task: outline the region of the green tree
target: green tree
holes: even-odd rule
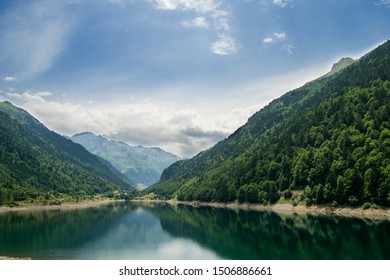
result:
[[[241,203],[245,202],[246,198],[246,186],[241,186],[238,191],[237,195],[237,199],[239,203]]]
[[[251,203],[257,203],[258,201],[258,190],[254,184],[250,184],[247,188],[246,196],[246,200]]]
[[[293,194],[291,190],[292,189],[287,189],[284,193],[284,198],[286,199],[290,199],[291,198]]]
[[[235,201],[237,198],[237,193],[236,188],[233,183],[230,183],[228,187],[228,201],[231,202]]]

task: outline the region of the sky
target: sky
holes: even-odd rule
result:
[[[190,157],[222,140],[246,122],[250,116],[274,99],[328,72],[333,64],[343,57],[358,58],[390,38],[390,0],[133,0],[0,0],[0,101],[8,101],[28,111],[50,129],[66,136],[88,131],[133,145],[157,146],[183,157]]]

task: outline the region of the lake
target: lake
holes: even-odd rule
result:
[[[273,212],[220,209],[209,207],[197,207],[159,203],[130,202],[109,204],[86,209],[68,210],[39,210],[0,213],[0,255],[48,260],[53,259],[105,259],[197,259],[201,260],[212,259],[316,259],[390,259],[390,222],[365,219],[303,215],[280,215]]]

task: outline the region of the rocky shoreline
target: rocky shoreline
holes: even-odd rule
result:
[[[300,205],[294,206],[290,204],[285,204],[279,203],[271,205],[251,204],[226,203],[189,201],[179,201],[169,200],[168,203],[173,204],[177,204],[190,205],[196,207],[201,207],[206,206],[218,208],[235,209],[265,211],[272,211],[281,214],[301,214],[299,215],[308,214],[315,215],[334,216],[351,217],[386,220],[390,220],[390,209],[386,208],[370,209],[363,209],[359,207],[354,208],[350,207],[341,207],[319,206],[308,206]]]
[[[1,206],[0,209],[0,213],[4,212],[17,211],[21,211],[48,210],[65,210],[80,209],[94,207],[106,204],[118,202],[122,202],[125,200],[101,200],[97,201],[84,201],[76,203],[66,203],[59,205],[31,205],[19,206],[11,207]]]
[[[159,203],[163,202],[175,205],[179,204],[188,205],[195,207],[205,207],[205,206],[218,208],[263,211],[272,211],[281,214],[298,214],[302,215],[307,214],[313,215],[336,216],[351,217],[386,220],[390,220],[390,208],[367,209],[363,209],[360,207],[342,207],[320,206],[309,206],[301,205],[293,206],[292,204],[284,203],[278,203],[270,205],[254,204],[242,203],[244,204],[234,203],[204,202],[198,201],[157,200],[132,200],[135,202],[150,202]],[[55,210],[68,210],[95,207],[105,204],[118,202],[122,202],[125,200],[102,200],[100,201],[87,201],[76,203],[67,203],[60,205],[33,205],[10,207],[0,206],[0,213],[14,211]]]
[[[32,259],[28,257],[22,258],[13,257],[5,256],[0,256],[0,260],[30,260]]]

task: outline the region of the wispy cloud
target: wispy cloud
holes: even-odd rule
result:
[[[191,27],[204,28],[208,29],[209,27],[209,23],[207,21],[205,17],[196,17],[196,18],[190,21],[185,21],[183,22],[183,26],[188,28]]]
[[[272,36],[263,38],[262,41],[266,48],[270,45],[277,42],[282,42],[286,40],[287,36],[286,32],[282,31],[284,32],[274,32]],[[285,43],[280,47],[283,49],[290,55],[293,54],[293,51],[295,47],[291,44],[287,43]]]
[[[155,8],[163,10],[174,10],[179,9],[190,10],[194,10],[201,13],[206,13],[213,12],[217,10],[219,5],[220,5],[217,1],[213,0],[155,0],[154,3]]]
[[[71,30],[72,22],[68,16],[63,10],[65,5],[64,2],[55,2],[42,0],[40,1],[26,3],[7,14],[7,18],[3,18],[3,22],[4,28],[0,34],[0,40],[2,43],[0,46],[0,62],[4,62],[13,66],[20,76],[35,76],[40,74],[53,66],[57,58],[66,45]]]
[[[281,41],[285,40],[287,36],[285,32],[279,32],[281,33],[276,32],[274,33],[273,33],[272,37],[266,37],[262,39],[264,40],[262,40],[264,44],[268,44],[272,43],[276,41]]]
[[[48,97],[54,95],[50,92],[46,92],[48,91],[44,92],[38,92],[34,94],[37,96],[44,97]]]
[[[217,30],[228,31],[230,30],[230,26],[227,18],[223,17],[219,17],[215,19],[214,23]]]
[[[215,0],[154,0],[153,4],[156,9],[163,10],[171,10],[192,11],[200,15],[192,20],[187,20],[183,22],[183,26],[187,28],[190,27],[195,27],[207,29],[213,29],[218,37],[217,41],[211,43],[210,48],[212,52],[218,55],[230,55],[237,51],[236,44],[233,38],[229,32],[230,30],[229,18],[230,12],[222,8],[222,2]]]
[[[281,33],[276,32],[273,34],[275,38],[279,40],[283,40],[286,39],[286,34],[285,32],[281,32]]]
[[[8,76],[3,79],[3,80],[7,82],[14,82],[18,81],[16,77],[15,77]]]
[[[229,36],[222,34],[223,35],[219,35],[219,39],[215,42],[211,44],[211,49],[215,54],[224,55],[228,55],[236,52],[237,50],[236,44],[235,43],[233,39]]]
[[[281,47],[286,50],[288,54],[291,54],[289,55],[293,54],[293,50],[296,48],[292,45],[290,44],[286,44]]]
[[[287,6],[289,1],[290,0],[272,0],[272,2],[273,4],[283,8]]]
[[[380,6],[385,6],[390,7],[390,0],[380,0],[374,3],[377,5]]]
[[[47,92],[38,92],[34,93],[30,91],[26,91],[23,93],[19,93],[11,91],[12,92],[8,92],[5,94],[8,98],[12,98],[11,99],[28,103],[36,103],[36,102],[40,103],[44,103],[45,101],[44,97],[47,97],[52,95],[51,93]]]

